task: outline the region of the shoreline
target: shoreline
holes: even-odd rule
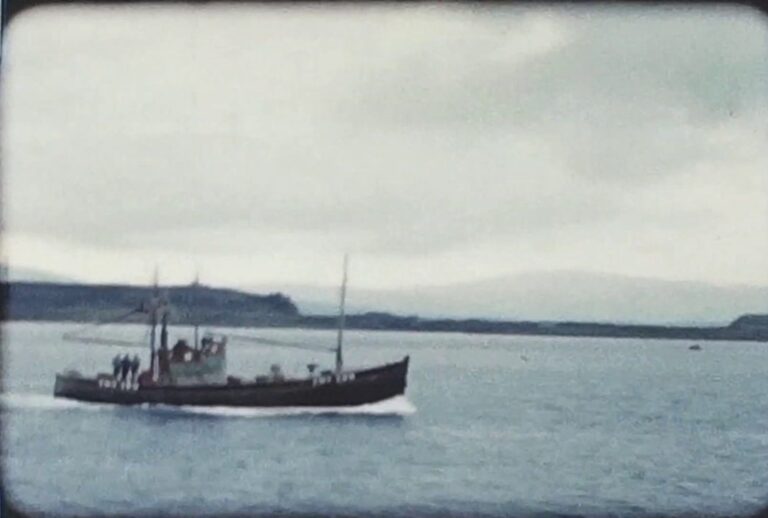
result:
[[[461,326],[462,321],[445,320],[455,325],[448,328],[438,326],[429,328],[395,326],[387,327],[368,325],[349,325],[348,320],[344,330],[354,331],[437,334],[441,333],[492,336],[524,336],[574,338],[637,339],[656,340],[751,342],[768,342],[768,336],[758,335],[752,336],[734,331],[728,327],[699,328],[693,327],[638,325],[627,326],[610,324],[577,323],[580,326],[593,326],[605,328],[600,332],[557,330],[556,325],[567,326],[571,323],[553,324],[547,322],[546,327],[534,329],[487,330]],[[220,324],[211,322],[199,323],[203,326],[238,329],[262,329],[324,331],[336,331],[336,316],[309,316],[329,321],[329,325],[309,325],[299,322],[247,323],[249,322]],[[3,320],[1,324],[18,323],[59,324],[64,323],[85,325],[94,323],[87,320],[59,318],[17,318]],[[101,324],[108,325],[112,324],[146,326],[144,322],[109,321]],[[520,323],[505,321],[479,321],[492,324],[515,325]],[[177,326],[193,327],[194,323],[182,321],[173,324]],[[347,319],[358,316],[348,314]],[[433,321],[424,319],[426,325]]]
[[[425,318],[373,311],[346,315],[345,330],[416,332],[439,332],[506,336],[551,336],[568,337],[658,339],[701,341],[768,341],[768,315],[744,315],[723,326],[636,324],[620,324],[600,322],[565,321],[505,320],[474,318]],[[152,296],[152,287],[20,282],[2,284],[3,294],[2,321],[7,322],[23,321],[36,322],[68,322],[85,324],[144,323],[146,318],[141,302]],[[229,289],[192,285],[188,286],[171,286],[163,288],[171,300],[173,324],[244,328],[275,328],[321,330],[335,330],[339,324],[337,315],[303,315],[289,296],[279,292],[261,295]]]

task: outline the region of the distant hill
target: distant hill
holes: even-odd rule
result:
[[[113,321],[138,307],[152,296],[152,288],[143,286],[70,284],[23,282],[11,282],[8,287],[8,298],[7,313],[10,320]],[[162,288],[161,292],[167,294],[172,306],[173,322],[180,324],[192,323],[241,326],[246,325],[285,325],[294,322],[299,315],[296,305],[287,297],[279,293],[264,295],[249,294],[234,290],[201,286],[171,286]],[[137,314],[127,320],[142,321],[147,320],[144,315]]]
[[[2,265],[0,263],[0,267],[9,282],[41,282],[64,283],[76,283],[81,281],[71,277],[59,275],[50,272],[37,269]]]
[[[350,313],[382,312],[401,315],[419,315],[424,318],[477,319],[550,321],[589,321],[634,324],[698,325],[725,325],[741,315],[768,312],[768,287],[731,285],[721,286],[699,282],[662,280],[658,279],[574,271],[553,271],[549,272],[534,272],[442,286],[417,285],[398,290],[377,290],[352,286],[347,295],[347,308]],[[287,293],[301,314],[334,315],[338,310],[338,286],[317,286],[293,284],[273,284],[257,286],[243,286],[238,289],[257,295],[265,293]],[[80,281],[36,269],[10,267],[7,273],[11,282],[42,282],[76,284]]]
[[[490,320],[486,319],[430,319],[413,316],[401,316],[379,312],[348,315],[346,321],[349,328],[369,330],[394,330],[420,332],[455,332],[481,334],[594,337],[698,340],[751,341],[768,341],[768,315],[761,316],[753,315],[754,319],[748,322],[738,319],[730,324],[722,326],[695,326],[643,325],[564,321],[560,322]],[[327,316],[305,316],[297,324],[302,327],[313,328],[335,328],[337,319]]]
[[[720,286],[697,282],[676,281],[593,273],[562,271],[558,272],[537,272],[444,286],[415,286],[400,290],[375,290],[356,288],[350,289],[347,300],[351,312],[379,311],[398,314],[417,314],[423,317],[460,319],[473,318],[504,320],[566,321],[594,321],[633,324],[698,325],[725,325],[740,315],[768,311],[768,288],[751,286]],[[338,304],[338,287],[286,285],[269,287],[290,294],[303,313],[334,314]]]
[[[705,340],[768,340],[768,315],[752,314],[744,315],[724,325],[709,326],[612,323],[570,320],[555,321],[526,319],[435,318],[381,311],[349,313],[346,323],[349,329],[532,335]],[[68,284],[24,282],[2,283],[8,303],[5,309],[10,320],[85,321],[146,321],[146,315],[136,310],[152,295],[152,288],[144,286]],[[336,315],[303,315],[290,297],[278,292],[264,295],[198,285],[162,287],[161,292],[167,294],[172,306],[172,321],[176,324],[198,323],[202,325],[258,327],[286,327],[320,329],[334,329],[337,325]]]

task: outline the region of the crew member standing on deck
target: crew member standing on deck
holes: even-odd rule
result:
[[[157,356],[158,360],[159,381],[162,384],[168,381],[168,379],[170,368],[170,351],[165,343],[161,343]]]
[[[112,361],[113,369],[113,375],[115,382],[116,385],[119,384],[119,376],[121,368],[121,359],[119,354],[116,354]]]
[[[140,365],[140,360],[138,355],[134,355],[133,359],[132,359],[130,367],[131,375],[131,386],[134,387],[136,386],[136,381],[137,375]]]
[[[125,354],[121,361],[121,382],[123,389],[127,388],[128,378],[128,374],[130,370],[131,366],[131,361],[128,355],[129,354]]]

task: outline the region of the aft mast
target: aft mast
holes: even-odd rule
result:
[[[149,305],[151,333],[150,334],[150,347],[151,351],[150,364],[150,371],[153,381],[157,381],[159,377],[159,360],[156,347],[157,335],[156,329],[160,323],[160,343],[161,347],[167,347],[167,343],[168,335],[167,328],[169,308],[168,307],[167,292],[161,295],[159,287],[158,276],[158,269],[156,266],[155,273],[153,291],[153,295]]]
[[[343,276],[340,294],[339,321],[336,352],[336,373],[340,374],[343,367],[342,345],[343,339],[343,333],[345,322],[345,303],[348,267],[348,257],[345,253],[343,267]]]
[[[158,270],[157,265],[155,268],[154,277],[153,296],[151,300],[149,309],[150,313],[150,324],[151,328],[150,339],[150,347],[151,351],[150,360],[150,371],[153,382],[157,380],[157,374],[156,341],[156,337],[157,317],[159,301]]]
[[[192,313],[194,321],[194,349],[197,350],[199,349],[199,321],[198,317],[195,313],[195,309],[193,307]],[[195,277],[193,284],[194,290],[194,294],[197,295],[199,294],[200,281],[199,278],[199,271],[197,271]]]

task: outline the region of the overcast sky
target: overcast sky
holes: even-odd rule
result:
[[[460,282],[531,271],[580,270],[716,283],[768,284],[768,32],[761,16],[747,9],[567,9],[381,4],[373,6],[301,6],[174,8],[61,8],[30,11],[11,23],[5,50],[2,107],[4,255],[14,266],[40,269],[89,281],[149,282],[156,262],[165,282],[189,282],[197,268],[206,284],[337,283],[343,252],[351,253],[354,284],[377,289]]]

